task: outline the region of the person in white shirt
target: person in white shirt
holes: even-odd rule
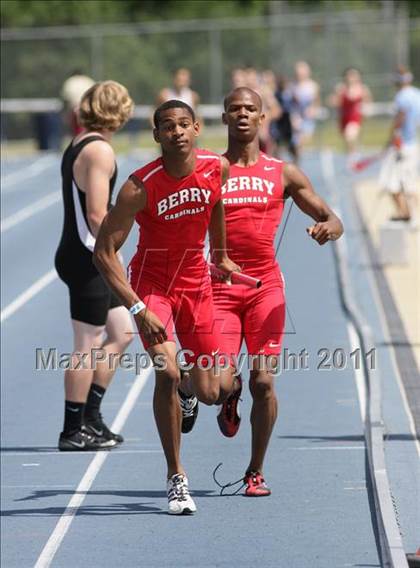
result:
[[[397,92],[394,100],[395,108],[395,115],[392,125],[388,145],[389,149],[380,174],[380,185],[391,194],[396,210],[396,215],[391,218],[393,221],[411,222],[416,214],[420,158],[419,143],[420,113],[420,89],[412,86],[413,76],[411,72],[400,65],[395,76],[395,81]]]

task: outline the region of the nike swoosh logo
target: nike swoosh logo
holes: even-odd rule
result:
[[[94,393],[97,397],[102,398],[103,396],[104,395],[97,392],[98,391],[93,390]]]
[[[207,178],[212,174],[214,170],[210,170],[212,171],[203,174],[205,178]]]
[[[99,437],[103,435],[103,430],[97,430],[92,426],[88,427],[94,432],[96,436],[100,436]]]
[[[68,411],[69,409],[70,411],[75,413],[79,412],[79,410],[81,409],[77,408],[68,407]]]
[[[265,166],[264,169],[264,171],[270,171],[275,170],[275,167],[269,167]]]
[[[212,351],[211,354],[213,356],[215,356],[220,350],[220,349],[219,347],[216,351]]]
[[[81,449],[85,448],[85,444],[84,442],[80,443],[74,441],[70,441],[70,443],[74,446],[78,448],[82,448]]]
[[[280,346],[280,343],[276,343],[270,342],[269,345],[269,347],[273,348],[276,347]]]

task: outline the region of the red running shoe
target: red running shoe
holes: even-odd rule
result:
[[[222,434],[227,437],[231,437],[235,436],[240,426],[241,418],[238,407],[239,402],[242,389],[242,380],[240,376],[236,377],[239,384],[239,388],[225,400],[221,407],[217,417],[218,424]]]
[[[248,471],[245,475],[244,480],[245,485],[246,483],[245,496],[254,497],[258,497],[267,496],[271,495],[271,491],[266,484],[264,479],[260,472]]]

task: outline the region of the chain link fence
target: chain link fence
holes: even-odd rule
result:
[[[387,19],[381,11],[366,10],[361,11],[283,15],[274,15],[264,18],[170,21],[155,23],[79,27],[8,29],[2,30],[2,98],[22,98],[57,97],[63,82],[75,68],[80,68],[98,81],[110,77],[127,85],[138,103],[153,104],[157,90],[170,83],[173,70],[182,65],[191,69],[195,88],[205,103],[218,103],[229,85],[230,71],[235,67],[249,65],[262,69],[271,68],[276,72],[290,75],[295,61],[304,58],[312,67],[315,78],[320,82],[323,93],[328,92],[340,77],[345,66],[355,65],[363,72],[365,80],[371,87],[377,100],[385,100],[391,96],[390,75],[398,62],[420,66],[416,51],[420,50],[420,20],[411,20],[401,11]],[[420,77],[420,67],[415,70]]]
[[[91,26],[8,29],[2,30],[2,98],[58,98],[64,80],[77,68],[97,80],[112,78],[126,85],[137,104],[154,104],[158,90],[171,83],[173,70],[181,66],[191,69],[194,90],[199,92],[202,103],[219,104],[230,87],[230,73],[235,67],[252,66],[258,69],[269,69],[291,77],[295,60],[304,59],[311,65],[314,78],[320,83],[322,97],[326,96],[341,77],[343,70],[350,65],[359,68],[376,101],[390,101],[393,95],[392,75],[398,63],[411,65],[418,82],[420,78],[420,20],[410,20],[401,5],[401,9],[387,17],[383,11],[375,10],[289,14],[275,14],[265,17],[206,20],[167,21],[130,24]],[[16,120],[8,117],[8,137]]]

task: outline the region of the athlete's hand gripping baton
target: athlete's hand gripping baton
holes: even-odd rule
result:
[[[232,284],[240,284],[245,285],[252,288],[260,288],[262,285],[262,281],[258,279],[245,274],[240,272],[230,272],[230,280]],[[223,281],[226,277],[226,273],[220,269],[215,266],[214,264],[210,264],[210,274],[213,279]]]

